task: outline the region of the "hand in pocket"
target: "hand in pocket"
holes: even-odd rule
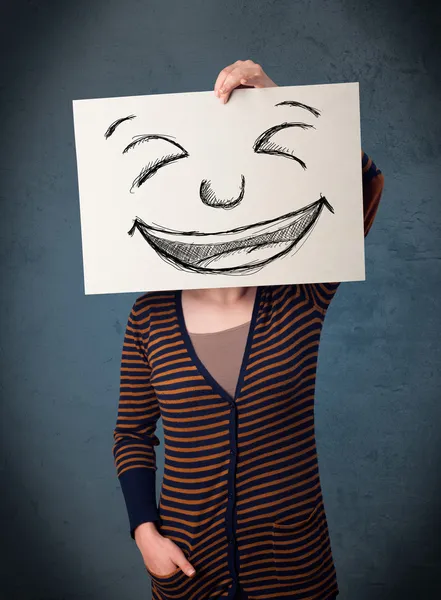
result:
[[[152,574],[159,577],[167,577],[176,573],[180,570],[190,577],[195,574],[195,570],[185,555],[181,548],[170,539],[161,535],[157,530],[152,523],[146,523],[137,527],[135,531],[135,541],[140,551],[145,565],[148,571]]]

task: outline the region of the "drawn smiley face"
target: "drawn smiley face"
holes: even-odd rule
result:
[[[321,195],[317,200],[300,209],[269,220],[261,221],[244,226],[218,232],[180,231],[148,223],[137,216],[134,220],[129,233],[132,237],[137,230],[159,257],[174,267],[187,272],[232,275],[245,275],[254,273],[276,260],[298,250],[314,228],[324,208],[334,214],[334,209],[325,197]],[[163,168],[190,157],[190,153],[170,135],[152,133],[136,135],[121,153],[139,152],[143,144],[161,140],[171,146],[169,151],[145,165],[132,182],[130,189],[132,193],[144,185]],[[308,165],[288,148],[277,143],[273,139],[277,133],[290,128],[296,128],[304,130],[314,129],[313,125],[302,122],[284,122],[267,129],[257,137],[252,147],[252,152],[291,160],[305,171]],[[213,209],[231,210],[239,206],[246,196],[247,181],[242,173],[236,195],[229,197],[219,196],[211,180],[203,179],[199,186],[199,199],[204,205]],[[275,106],[290,106],[302,109],[316,118],[320,118],[320,110],[296,101],[282,101]],[[105,139],[109,138],[121,124],[136,118],[134,114],[114,121],[105,132]]]

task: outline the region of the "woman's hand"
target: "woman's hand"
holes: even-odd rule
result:
[[[239,86],[245,86],[258,88],[273,87],[278,87],[266,74],[261,66],[250,60],[242,61],[238,60],[233,64],[224,68],[219,74],[216,81],[214,89],[216,95],[223,103],[227,102],[232,91]]]
[[[194,575],[195,570],[179,546],[170,539],[161,535],[158,531],[153,523],[144,523],[135,528],[135,541],[141,553],[145,565],[148,571],[155,575],[162,577],[166,577],[181,569],[184,573],[190,577]]]

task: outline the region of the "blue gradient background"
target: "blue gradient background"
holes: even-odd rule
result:
[[[0,598],[7,600],[117,600],[150,598],[150,585],[136,546],[129,537],[127,518],[111,455],[118,397],[120,354],[125,323],[135,295],[83,296],[80,224],[71,101],[80,98],[205,90],[211,89],[219,70],[237,59],[254,58],[279,85],[360,81],[363,147],[385,173],[386,185],[377,220],[366,242],[367,282],[342,284],[326,319],[319,363],[316,417],[320,468],[342,600],[441,599],[441,480],[441,427],[440,320],[441,271],[440,148],[440,10],[427,2],[398,1],[194,0],[150,0],[51,2],[17,0],[0,4],[1,113],[0,175],[1,355],[1,525]],[[162,475],[163,447],[158,449],[158,483]]]

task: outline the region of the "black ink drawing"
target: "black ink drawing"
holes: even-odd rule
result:
[[[104,135],[105,139],[108,139],[115,131],[118,126],[124,122],[131,120],[135,118],[135,115],[131,115],[118,119],[109,126]]]
[[[235,275],[252,274],[279,258],[292,252],[312,231],[324,207],[333,213],[333,209],[325,197],[321,196],[319,200],[301,209],[276,218],[251,225],[214,233],[188,232],[178,231],[147,224],[138,217],[128,233],[132,236],[137,229],[146,241],[163,260],[181,270],[202,273]],[[222,262],[226,262],[234,255],[244,257],[238,266],[222,266]],[[270,257],[253,257],[253,254],[266,249],[276,250]],[[206,243],[200,242],[205,239]]]
[[[253,146],[255,153],[274,155],[285,157],[297,161],[306,171],[306,164],[288,149],[280,146],[270,141],[275,134],[282,130],[293,127],[297,127],[306,130],[304,129],[314,128],[314,126],[303,123],[284,123],[277,125],[270,128],[264,132],[258,137]]]
[[[202,274],[248,275],[256,272],[281,257],[295,253],[306,240],[316,225],[324,207],[334,214],[334,209],[323,195],[320,199],[300,209],[269,220],[220,232],[206,233],[195,231],[177,231],[153,224],[149,225],[138,217],[134,221],[129,233],[132,237],[137,230],[159,257],[179,270]],[[148,163],[133,181],[130,191],[141,186],[164,166],[189,157],[189,153],[172,136],[160,134],[142,134],[132,138],[132,142],[125,147],[122,153],[126,154],[146,142],[154,140],[163,140],[174,146],[180,152],[167,154]],[[295,161],[306,171],[307,164],[290,149],[275,143],[272,139],[278,132],[290,128],[299,128],[305,130],[316,129],[313,125],[301,122],[285,122],[269,128],[257,137],[253,145],[253,151],[257,154],[277,156]],[[238,195],[228,198],[219,197],[214,188],[211,180],[203,179],[199,189],[199,198],[207,207],[228,210],[235,208],[243,201],[245,193],[245,177],[241,174],[241,183]],[[317,118],[321,115],[319,110],[296,101],[285,101],[274,105],[305,109]],[[109,126],[105,134],[107,140],[121,123],[134,119],[134,114],[117,120]]]
[[[221,208],[229,210],[238,206],[243,199],[245,192],[245,179],[244,175],[241,175],[241,186],[239,195],[235,198],[226,199],[218,198],[215,191],[213,190],[211,180],[202,180],[200,187],[200,198],[204,204],[213,208]]]
[[[285,106],[296,107],[304,109],[308,111],[314,115],[315,117],[319,117],[321,113],[320,111],[310,106],[301,103],[296,101],[284,101],[275,105],[276,107],[279,106]]]
[[[180,159],[189,157],[188,152],[170,136],[157,134],[142,134],[134,137],[132,142],[124,148],[123,153],[124,155],[130,150],[135,148],[141,144],[153,140],[163,140],[171,144],[180,150],[180,152],[176,154],[169,154],[162,157],[151,162],[143,168],[132,184],[130,191],[132,193],[134,187],[138,188],[156,173],[159,169]]]

